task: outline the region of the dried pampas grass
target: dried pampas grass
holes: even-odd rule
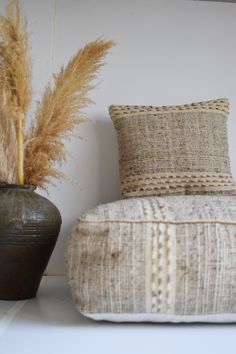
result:
[[[39,104],[36,114],[36,119],[29,133],[25,148],[25,181],[29,184],[34,184],[42,187],[46,185],[51,177],[61,178],[62,174],[59,170],[55,168],[55,163],[60,163],[66,160],[66,153],[63,138],[71,136],[75,126],[87,120],[81,110],[91,101],[88,96],[89,91],[94,87],[90,82],[96,77],[96,73],[103,64],[103,60],[109,49],[113,46],[113,42],[109,41],[98,40],[87,45],[74,56],[69,62],[67,66],[62,68],[58,74],[54,75],[54,85],[48,85],[43,96],[42,100]]]
[[[36,111],[35,119],[28,133],[24,133],[25,121],[31,101],[32,92],[31,83],[31,62],[29,54],[27,23],[21,16],[18,0],[9,0],[6,16],[0,16],[0,89],[7,107],[7,115],[0,112],[0,123],[2,132],[1,147],[1,156],[6,160],[0,164],[0,182],[17,180],[18,183],[32,184],[44,188],[54,178],[63,178],[63,173],[55,167],[66,160],[66,151],[64,143],[64,139],[72,136],[75,126],[87,120],[82,111],[91,101],[88,94],[95,87],[90,82],[96,78],[96,74],[103,64],[103,60],[110,48],[115,44],[111,41],[98,40],[88,44],[71,58],[67,66],[62,68],[53,78],[53,84],[48,84]],[[15,145],[17,145],[17,154],[15,154]],[[8,159],[11,155],[12,161]],[[12,164],[15,158],[16,163]],[[17,178],[15,172],[17,169]]]
[[[10,0],[7,7],[6,16],[0,16],[0,89],[6,101],[9,114],[9,119],[13,119],[17,136],[17,157],[18,183],[24,183],[24,175],[23,168],[24,154],[23,150],[24,138],[24,123],[31,101],[32,94],[31,79],[31,63],[29,53],[27,22],[21,15],[19,4],[17,0]]]
[[[9,119],[9,115],[7,111],[5,106],[1,103],[0,114],[0,133],[1,131],[0,138],[0,179],[1,183],[14,184],[17,182],[16,173],[16,138],[15,129],[13,121]]]
[[[18,1],[14,0],[10,0],[7,7],[6,17],[0,15],[0,34],[1,38],[0,45],[0,89],[6,93],[8,108],[10,113],[17,119],[19,114],[23,114],[24,119],[28,112],[29,107],[31,103],[32,94],[31,79],[31,62],[29,54],[29,44],[27,27],[27,23],[26,19],[22,18]]]

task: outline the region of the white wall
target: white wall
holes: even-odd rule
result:
[[[49,274],[59,274],[64,272],[64,255],[68,238],[75,220],[81,213],[98,204],[119,199],[118,155],[115,133],[107,112],[107,106],[112,103],[123,104],[135,104],[160,105],[179,104],[228,96],[231,102],[231,110],[229,122],[229,132],[230,152],[234,177],[236,176],[236,91],[236,5],[186,0],[61,0],[21,0],[21,5],[27,15],[31,31],[32,45],[35,100],[39,98],[52,70],[57,70],[75,51],[86,43],[99,37],[116,40],[117,46],[107,58],[108,65],[104,67],[99,76],[100,86],[91,94],[97,105],[89,107],[86,111],[93,121],[77,130],[84,139],[68,142],[67,146],[73,157],[68,159],[67,165],[64,169],[66,173],[80,182],[81,189],[66,182],[58,183],[56,187],[49,187],[49,197],[60,209],[63,219],[62,231],[48,269]],[[2,0],[0,6],[1,12],[6,4],[6,0]]]

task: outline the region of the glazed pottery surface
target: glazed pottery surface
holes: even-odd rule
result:
[[[61,218],[60,213],[53,203],[36,193],[34,186],[22,185],[0,185],[0,300],[17,300],[30,298],[36,296],[39,284],[57,240],[61,225]]]

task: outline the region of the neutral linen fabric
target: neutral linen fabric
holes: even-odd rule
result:
[[[146,106],[110,106],[109,111],[117,132],[120,158],[120,171],[122,195],[124,198],[138,196],[184,194],[215,194],[230,195],[236,193],[235,184],[231,176],[228,150],[227,123],[229,104],[227,99],[216,100],[179,106],[158,107]]]
[[[236,314],[229,314],[195,315],[177,315],[154,313],[144,313],[140,314],[132,313],[125,314],[109,313],[103,313],[99,314],[89,313],[91,314],[86,313],[86,317],[90,318],[97,321],[101,321],[124,322],[154,322],[163,323],[167,322],[180,323],[182,322],[187,323],[195,322],[206,323],[236,323]]]
[[[178,321],[208,321],[218,319],[234,321],[236,312],[236,198],[232,196],[168,196],[158,197],[131,198],[99,206],[80,218],[75,227],[70,241],[67,261],[69,278],[73,296],[81,312],[86,316],[98,319],[122,320]]]

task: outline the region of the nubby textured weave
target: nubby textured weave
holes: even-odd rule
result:
[[[73,296],[81,313],[94,319],[102,319],[116,321],[171,321],[175,322],[204,321],[236,321],[236,198],[232,196],[168,196],[158,197],[131,198],[99,206],[80,218],[75,226],[69,247],[67,266]]]
[[[120,156],[120,171],[123,200],[98,206],[80,218],[75,227],[69,244],[67,262],[69,278],[73,296],[80,312],[86,316],[96,320],[128,321],[179,322],[236,322],[236,192],[235,183],[231,175],[228,150],[227,123],[229,104],[226,98],[178,106],[161,107],[145,106],[111,106],[109,110],[117,132]]]
[[[120,173],[122,194],[124,198],[141,196],[183,194],[211,194],[236,195],[235,183],[231,175],[228,149],[227,122],[229,104],[227,98],[209,101],[177,106],[164,106],[160,107],[146,106],[122,106],[112,105],[109,109],[110,114],[117,132],[120,157]]]

